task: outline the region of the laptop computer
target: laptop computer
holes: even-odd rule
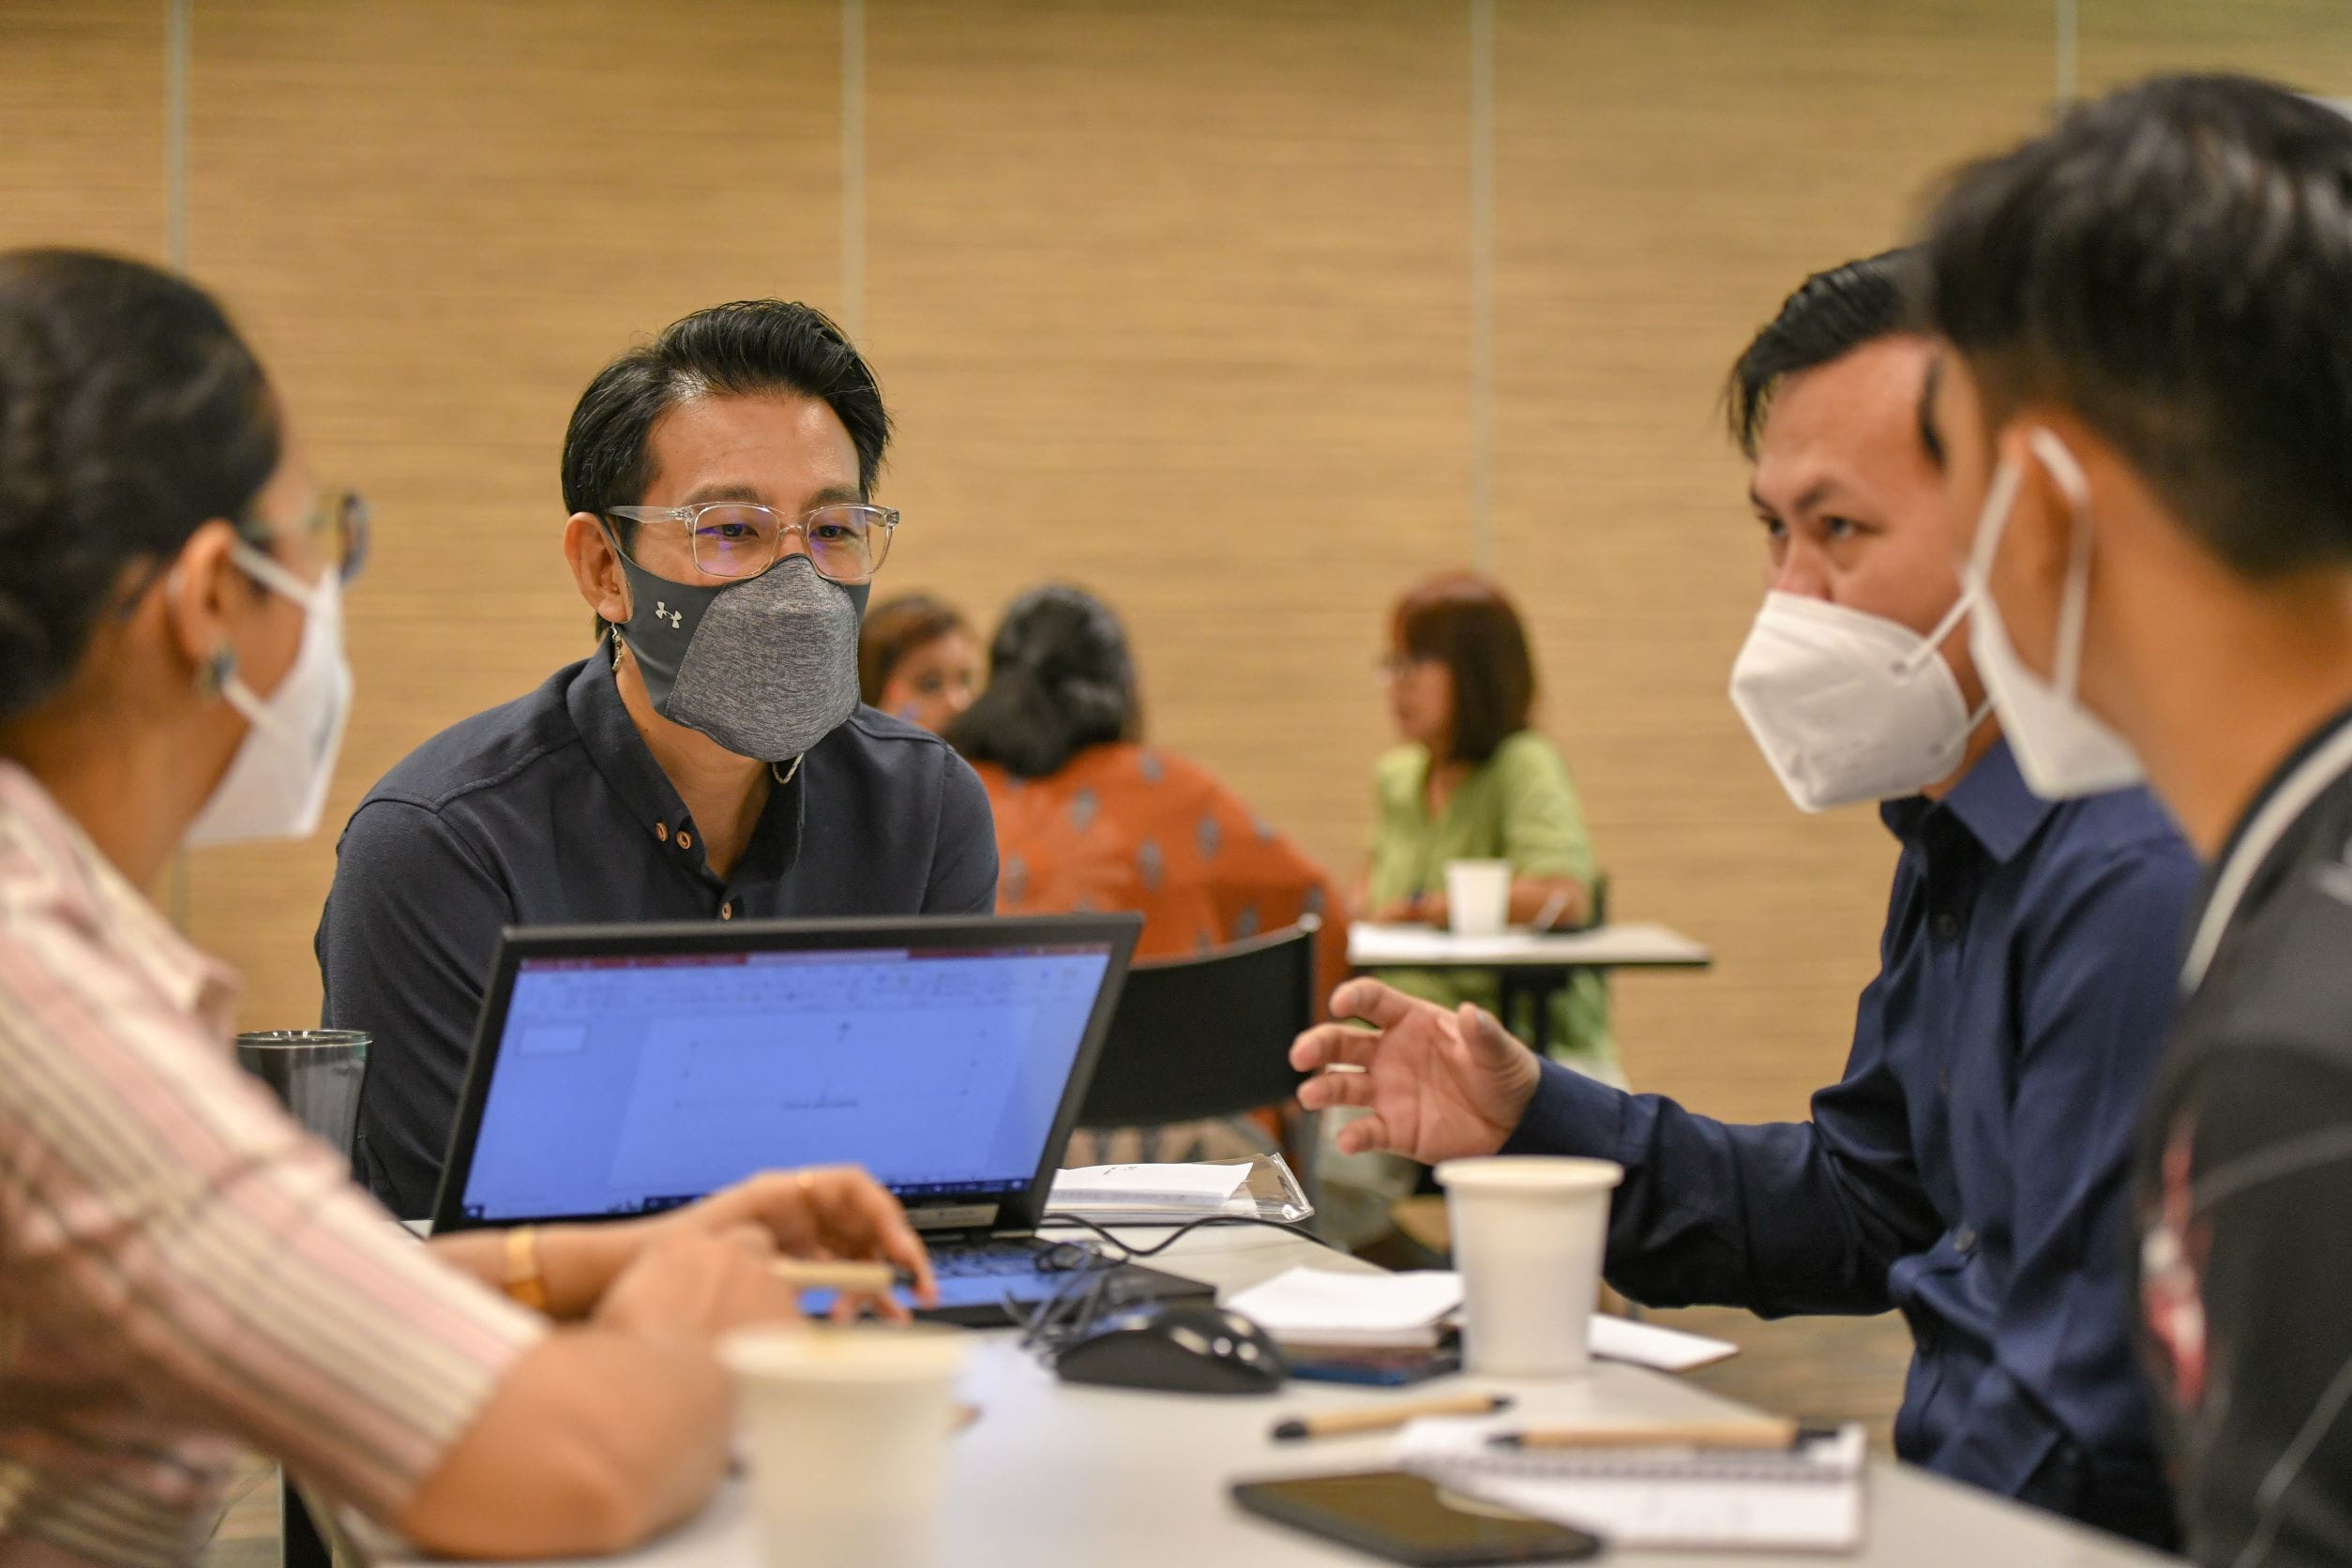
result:
[[[932,1250],[942,1302],[925,1316],[973,1324],[1009,1321],[1005,1303],[1040,1303],[1068,1280],[1070,1252],[1035,1237],[1054,1171],[1091,1079],[1141,922],[1131,914],[1053,917],[679,923],[511,928],[502,934],[435,1206],[434,1229],[621,1218],[679,1207],[764,1168],[858,1163],[896,1194]],[[1123,1301],[1213,1293],[1201,1284],[1128,1263],[1109,1287]]]

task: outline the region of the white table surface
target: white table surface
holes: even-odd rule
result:
[[[1428,926],[1360,922],[1349,927],[1349,961],[1355,968],[1401,967],[1693,968],[1710,965],[1712,954],[1704,944],[1656,923],[1612,924],[1574,932],[1545,933],[1513,930],[1489,936],[1463,936]]]
[[[1395,1399],[1396,1393],[1295,1381],[1271,1396],[1213,1397],[1063,1386],[1018,1349],[1010,1332],[977,1334],[963,1393],[983,1413],[954,1440],[942,1568],[1361,1568],[1376,1560],[1237,1511],[1226,1494],[1232,1479],[1382,1466],[1391,1440],[1383,1435],[1277,1446],[1266,1434],[1277,1417]],[[1866,1547],[1858,1555],[1607,1553],[1601,1560],[1657,1568],[1752,1561],[1768,1568],[1860,1564],[1874,1568],[2090,1568],[2175,1560],[1891,1461],[1873,1462]],[[1534,1421],[1666,1421],[1735,1412],[1741,1408],[1664,1374],[1601,1363],[1586,1377],[1540,1382],[1459,1378],[1421,1385],[1411,1395],[1464,1389],[1510,1391]],[[1164,1262],[1230,1291],[1303,1262],[1355,1272],[1369,1266],[1275,1230],[1233,1229],[1188,1236]],[[621,1568],[793,1568],[761,1563],[745,1487],[732,1483],[689,1524],[617,1562]]]

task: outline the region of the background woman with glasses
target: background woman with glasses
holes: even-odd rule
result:
[[[1508,918],[1514,924],[1572,929],[1590,921],[1599,869],[1574,783],[1559,749],[1530,723],[1537,687],[1529,642],[1519,613],[1496,585],[1470,573],[1447,573],[1422,581],[1400,597],[1392,613],[1390,648],[1381,662],[1391,716],[1402,744],[1380,757],[1375,771],[1376,820],[1363,909],[1372,920],[1448,924],[1444,867],[1451,859],[1500,859],[1513,867]],[[1556,1000],[1548,1032],[1556,1059],[1612,1083],[1623,1083],[1609,1025],[1606,982],[1587,972]],[[1487,972],[1399,971],[1379,976],[1408,993],[1449,1006],[1469,1001],[1497,1011],[1500,982]],[[1503,1020],[1526,1036],[1531,1019]]]

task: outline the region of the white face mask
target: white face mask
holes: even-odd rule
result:
[[[1959,770],[1975,722],[1938,648],[1971,605],[1966,593],[1925,639],[1897,623],[1818,599],[1774,591],[1768,595],[1732,671],[1730,698],[1792,802],[1806,812],[1912,794]]]
[[[2080,703],[2077,691],[2087,616],[2092,535],[2087,520],[2089,493],[2087,478],[2067,446],[2046,430],[2035,429],[2028,445],[2068,500],[2073,537],[2055,641],[2053,672],[2047,680],[2027,668],[2014,650],[1988,587],[1990,569],[2023,481],[2024,467],[2006,456],[1997,468],[1987,493],[1966,578],[1979,603],[1971,632],[1972,656],[2029,789],[2045,799],[2059,800],[2136,785],[2144,776],[2140,762],[2124,740]]]
[[[226,774],[185,836],[186,845],[196,848],[259,839],[305,837],[317,828],[348,716],[354,686],[342,641],[339,581],[331,570],[315,586],[306,584],[271,558],[240,542],[233,557],[242,568],[272,590],[305,608],[306,620],[294,661],[275,690],[264,700],[234,672],[222,683],[222,694],[250,723]]]

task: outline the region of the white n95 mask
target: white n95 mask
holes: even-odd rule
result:
[[[2088,520],[2088,482],[2070,450],[2048,430],[2034,429],[2027,443],[2069,502],[2072,545],[2057,629],[2051,679],[2045,680],[2025,666],[2014,650],[1988,588],[1990,569],[2024,479],[2023,464],[2007,456],[2000,460],[1988,490],[1966,577],[1979,605],[1971,627],[1971,653],[2029,790],[2046,799],[2057,800],[2121,789],[2142,781],[2141,762],[2121,737],[2084,707],[2076,696],[2087,616],[2092,535]]]
[[[1730,698],[1790,799],[1805,812],[1913,794],[1958,771],[1978,716],[1970,716],[1952,671],[1937,651],[1971,606],[1966,592],[1926,638],[1896,623],[1820,599],[1773,591],[1768,595],[1732,671]]]
[[[230,767],[184,837],[190,848],[262,839],[304,837],[316,831],[349,713],[354,684],[343,646],[339,582],[333,570],[309,586],[263,552],[239,542],[232,559],[264,585],[305,609],[305,624],[294,663],[266,700],[232,671],[222,683],[220,694],[250,722]]]

